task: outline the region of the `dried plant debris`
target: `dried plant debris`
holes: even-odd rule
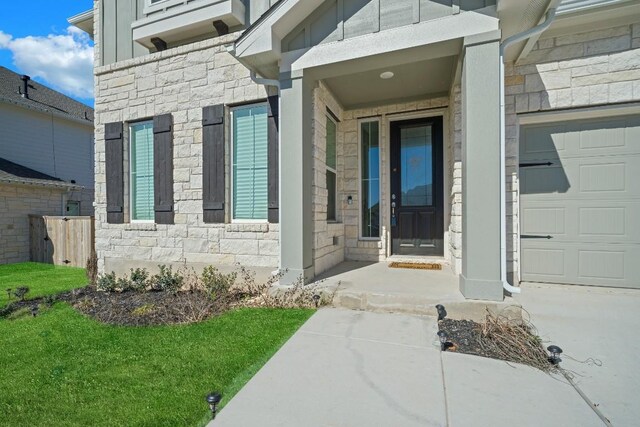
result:
[[[130,274],[120,277],[113,273],[102,274],[95,278],[95,285],[55,295],[35,299],[15,301],[0,311],[0,317],[7,317],[15,311],[24,310],[40,303],[48,307],[58,300],[70,303],[76,310],[106,324],[136,326],[197,323],[237,307],[300,308],[315,308],[332,303],[335,292],[329,294],[320,287],[320,282],[308,286],[301,278],[290,287],[275,287],[283,274],[272,275],[266,282],[257,282],[253,271],[242,267],[231,273],[222,273],[212,266],[207,267],[200,275],[186,265],[174,271],[171,267],[159,266],[159,273],[152,276],[146,269],[131,269]]]
[[[547,372],[557,369],[549,361],[549,357],[535,328],[528,319],[527,313],[523,310],[523,316],[517,316],[502,314],[495,314],[487,310],[484,321],[480,323],[468,320],[461,320],[445,319],[439,322],[439,329],[447,334],[447,350],[503,360],[510,362],[525,364]]]

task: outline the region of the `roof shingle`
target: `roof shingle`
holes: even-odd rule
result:
[[[74,119],[86,120],[88,123],[92,123],[94,119],[94,110],[90,107],[32,80],[29,81],[29,87],[28,98],[22,97],[21,93],[23,82],[20,75],[4,67],[0,66],[0,101],[8,102],[46,112],[56,112]]]

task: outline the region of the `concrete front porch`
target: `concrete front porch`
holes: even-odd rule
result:
[[[443,263],[442,270],[428,270],[397,268],[391,268],[388,262],[368,262],[346,261],[316,277],[315,283],[329,293],[335,292],[333,303],[335,307],[376,312],[390,312],[437,316],[435,306],[439,303],[446,307],[449,317],[482,320],[488,309],[494,312],[519,304],[508,296],[503,302],[467,300],[460,292],[458,275],[454,274],[449,265]]]

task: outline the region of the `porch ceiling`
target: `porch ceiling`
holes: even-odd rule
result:
[[[392,65],[325,79],[324,81],[338,100],[345,108],[350,109],[388,103],[393,101],[417,99],[448,93],[457,63],[457,55],[428,60],[423,60],[406,64]],[[389,79],[381,79],[380,74],[388,71],[393,72],[394,76]]]

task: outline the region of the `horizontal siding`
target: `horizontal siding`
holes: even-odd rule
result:
[[[77,184],[90,188],[94,188],[93,163],[93,127],[83,126],[57,118],[53,118],[48,115],[0,103],[0,156],[8,160],[41,172],[66,180],[76,180]]]

